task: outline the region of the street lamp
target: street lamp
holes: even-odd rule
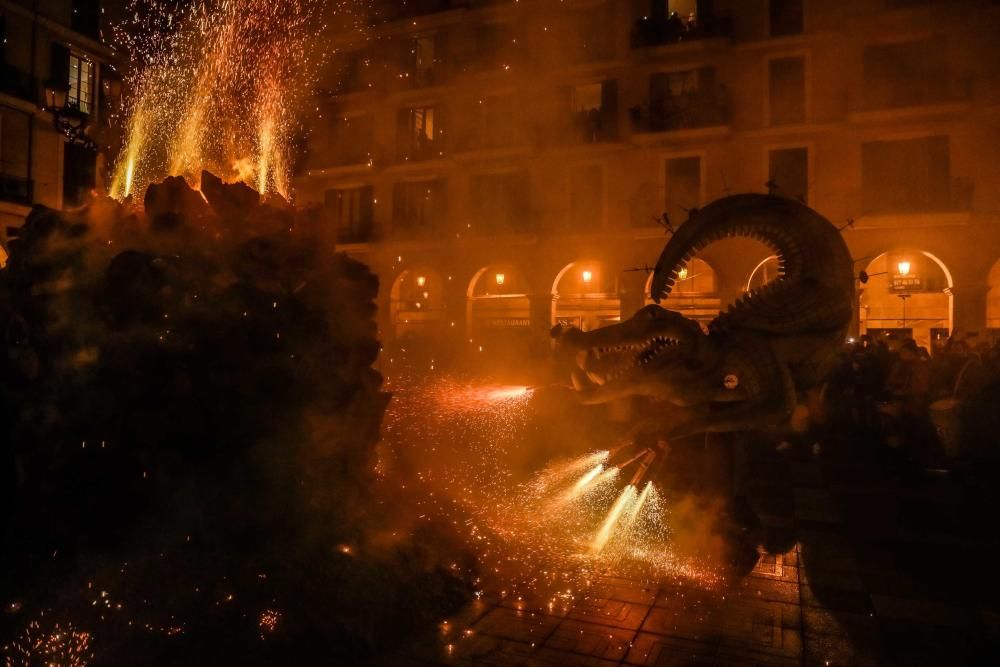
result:
[[[68,85],[53,81],[48,81],[45,86],[46,110],[52,111],[66,108],[66,103],[68,92]]]
[[[81,145],[91,150],[97,150],[97,145],[91,137],[86,134],[89,116],[81,110],[77,104],[68,104],[68,83],[50,80],[45,83],[44,91],[46,104],[44,110],[52,114],[54,128],[72,143]]]
[[[687,267],[682,267],[678,272],[678,280],[682,281],[687,279],[688,275],[688,271]]]
[[[584,270],[582,273],[582,279],[584,283],[589,283],[592,281],[593,275],[590,270]]]
[[[416,281],[417,285],[420,287],[424,287],[426,283],[426,277],[421,275],[422,276],[417,276]]]
[[[911,263],[908,261],[900,261],[897,265],[898,272],[900,276],[905,276],[909,275],[911,268]]]
[[[495,281],[498,286],[502,286],[504,284],[505,280],[505,274],[503,273],[496,273],[495,276]]]

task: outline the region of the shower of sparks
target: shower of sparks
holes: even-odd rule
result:
[[[609,461],[609,451],[594,451],[574,458],[549,462],[534,474],[520,474],[512,461],[522,460],[545,438],[534,430],[530,421],[531,389],[466,382],[442,375],[414,383],[398,375],[389,386],[394,392],[385,424],[386,439],[378,466],[392,480],[392,470],[412,472],[420,484],[413,497],[421,519],[440,518],[462,530],[479,563],[480,585],[485,591],[543,601],[551,607],[571,605],[577,593],[602,574],[637,577],[644,580],[677,579],[712,588],[719,574],[672,551],[667,507],[652,481],[640,489],[623,483],[623,472]]]
[[[258,625],[260,633],[260,639],[265,639],[270,634],[275,632],[278,626],[282,616],[281,612],[273,609],[266,609],[259,614]]]
[[[288,198],[293,138],[299,130],[299,119],[292,111],[301,108],[315,81],[326,50],[311,46],[325,28],[320,0],[197,0],[180,8],[172,4],[132,0],[129,21],[116,29],[116,39],[127,48],[136,67],[128,76],[126,101],[122,125],[126,134],[108,194],[120,200],[143,192],[147,184],[169,175],[181,175],[197,186],[202,168],[210,170],[227,181],[242,181],[261,192],[276,192]]]
[[[5,663],[8,667],[26,667],[36,665],[50,667],[83,667],[90,663],[94,656],[91,647],[91,636],[88,632],[77,629],[71,624],[61,625],[57,623],[47,630],[37,621],[31,621],[26,627],[19,638],[9,646],[4,647]]]
[[[628,485],[621,493],[605,519],[593,541],[592,550],[597,553],[601,552],[615,530],[617,526],[622,514],[629,505],[633,503],[636,497],[636,491],[634,486]]]

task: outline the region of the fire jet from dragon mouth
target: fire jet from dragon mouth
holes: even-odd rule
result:
[[[711,323],[706,334],[695,321],[656,305],[646,306],[626,322],[589,332],[556,326],[552,332],[558,353],[574,357],[577,368],[570,373],[574,388],[585,403],[602,403],[628,396],[647,396],[673,407],[665,414],[646,417],[666,435],[676,437],[711,432],[729,432],[787,425],[803,393],[822,384],[846,336],[854,306],[853,261],[839,232],[830,222],[803,204],[773,195],[745,194],[723,198],[693,213],[665,246],[654,271],[651,294],[656,302],[667,298],[680,271],[698,250],[719,239],[739,237],[758,239],[768,245],[779,259],[779,278],[746,294]]]

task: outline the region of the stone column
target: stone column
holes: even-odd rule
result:
[[[954,289],[954,318],[953,327],[961,333],[979,332],[981,336],[985,336],[986,328],[986,318],[987,296],[990,286],[983,284],[965,284],[959,283]]]
[[[532,331],[537,335],[547,337],[552,325],[552,317],[553,297],[551,293],[545,292],[529,295],[531,326]]]
[[[620,301],[621,319],[625,320],[631,317],[640,309],[644,306],[645,300],[645,286],[648,275],[645,272],[639,271],[625,273],[621,283],[619,295]]]

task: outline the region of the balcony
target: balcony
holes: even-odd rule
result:
[[[911,182],[889,183],[882,182],[861,187],[862,209],[874,215],[911,214],[932,214],[966,212],[972,209],[974,190],[974,183],[971,178],[961,177],[951,177],[939,182],[929,183],[922,187]]]
[[[6,63],[1,63],[0,68],[2,75],[0,78],[0,92],[29,102],[36,103],[37,88],[35,79],[28,73],[18,69]]]
[[[371,220],[367,220],[354,227],[347,227],[338,229],[336,235],[336,244],[355,244],[370,243],[378,240],[373,224]]]
[[[631,108],[630,113],[632,129],[634,133],[653,133],[722,126],[728,125],[731,120],[730,108],[725,94],[721,91],[711,92],[697,91],[663,100],[659,100]]]
[[[618,139],[618,133],[617,114],[610,111],[591,109],[593,110],[574,112],[570,126],[570,137],[574,143],[599,143],[615,141]]]
[[[670,16],[649,16],[638,18],[633,27],[631,37],[631,48],[648,48],[712,38],[731,37],[733,27],[731,17],[708,16],[687,20],[674,14]]]
[[[867,81],[863,92],[859,94],[853,111],[861,112],[882,111],[896,109],[947,104],[971,100],[973,96],[973,82],[970,76],[949,77],[944,76],[932,79],[894,79],[879,81]]]
[[[443,84],[447,82],[446,68],[443,63],[436,62],[431,66],[412,67],[399,74],[398,81],[400,89],[414,89],[425,88]]]
[[[333,145],[323,151],[313,148],[309,166],[313,169],[327,169],[360,165],[366,165],[374,159],[372,144],[359,142],[351,145]]]
[[[514,149],[524,147],[526,142],[525,134],[520,125],[506,125],[496,124],[489,127],[479,127],[471,128],[462,134],[455,143],[456,152],[492,151],[502,149]]]
[[[397,147],[397,161],[401,162],[424,161],[442,158],[444,149],[443,140],[433,139],[427,137],[423,134],[410,137],[406,137]]]
[[[30,179],[4,174],[0,174],[0,201],[8,202],[25,206],[31,206],[33,197],[33,183]]]

